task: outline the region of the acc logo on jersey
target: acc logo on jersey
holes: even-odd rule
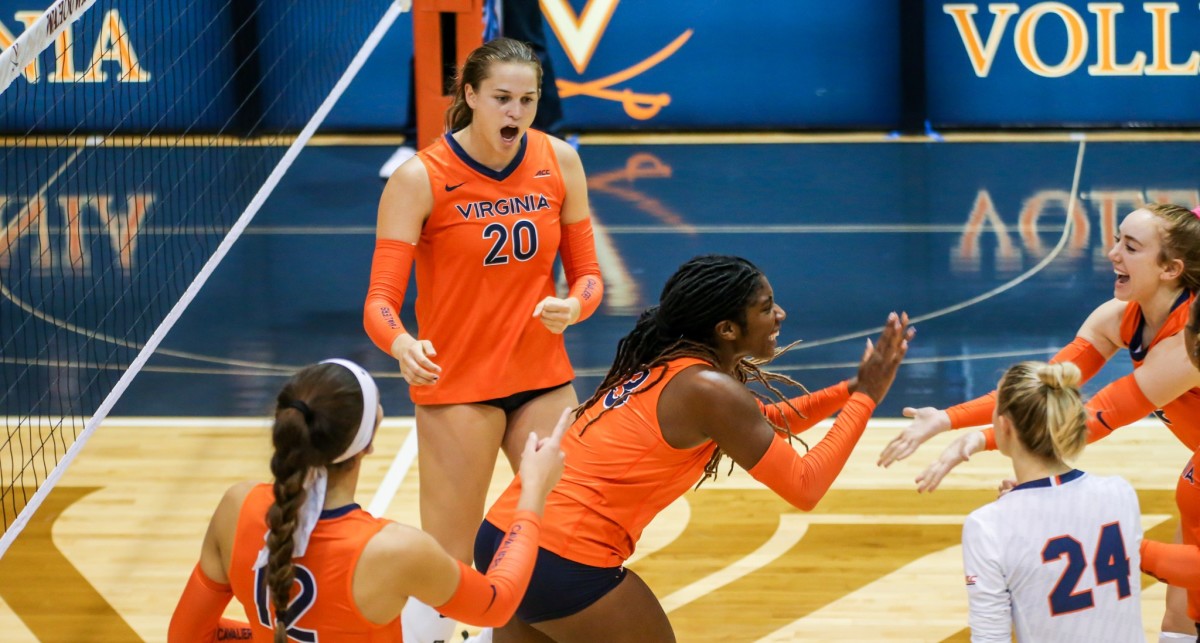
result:
[[[670,95],[666,93],[639,93],[628,88],[614,89],[613,86],[638,76],[672,56],[692,35],[692,30],[688,29],[663,48],[640,62],[623,70],[596,80],[577,82],[557,78],[557,87],[561,98],[582,95],[621,103],[627,115],[638,120],[647,120],[654,117],[664,107],[670,103]],[[577,15],[567,0],[540,0],[543,13],[556,35],[577,73],[584,73],[596,48],[614,13],[619,0],[588,0],[581,15]]]
[[[630,395],[647,381],[650,374],[650,370],[645,370],[636,374],[624,383],[615,387],[608,392],[603,399],[603,403],[606,409],[615,408],[624,405],[628,400]]]

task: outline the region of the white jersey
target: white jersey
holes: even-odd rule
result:
[[[1139,503],[1132,487],[1120,477],[1096,477],[1074,470],[1063,475],[1027,482],[969,515],[963,529],[963,555],[970,609],[969,620],[973,641],[1011,641],[1014,632],[1018,642],[1144,642],[1140,601],[1139,545],[1142,538]]]

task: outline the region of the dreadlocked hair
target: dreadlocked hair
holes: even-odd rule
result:
[[[288,627],[296,616],[286,611],[295,577],[293,560],[294,542],[299,510],[306,498],[304,483],[311,468],[323,466],[332,471],[347,468],[353,460],[337,464],[330,463],[348,448],[356,433],[363,414],[363,394],[355,376],[346,368],[337,364],[317,364],[302,369],[289,380],[277,397],[272,435],[274,450],[270,465],[274,480],[274,501],[267,513],[269,559],[266,571],[271,603],[275,617],[274,636],[275,643],[286,643]]]
[[[660,296],[658,305],[646,309],[639,317],[633,329],[619,341],[612,366],[592,396],[575,410],[576,418],[605,397],[608,392],[643,371],[657,372],[653,380],[624,395],[634,395],[653,388],[665,376],[666,370],[658,368],[676,359],[693,358],[717,365],[715,326],[722,321],[731,320],[743,326],[747,323],[746,309],[762,286],[763,272],[749,261],[739,257],[720,255],[703,255],[684,263],[668,280]],[[742,359],[736,366],[733,376],[743,384],[754,380],[799,414],[774,383],[781,382],[806,390],[801,384],[784,375],[760,368],[772,360]],[[724,452],[717,446],[697,486],[716,477]],[[605,408],[582,427],[581,435],[611,408]],[[776,431],[792,439],[795,435],[787,428],[773,425]],[[794,343],[777,351],[773,359],[793,347]],[[759,400],[770,401],[765,395],[750,389]]]

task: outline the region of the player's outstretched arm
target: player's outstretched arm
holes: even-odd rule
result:
[[[363,552],[359,568],[372,570],[370,574],[355,577],[355,597],[362,612],[384,622],[398,614],[409,595],[435,608],[443,615],[472,625],[498,627],[508,622],[525,594],[537,556],[540,520],[546,496],[561,477],[564,463],[561,440],[571,421],[570,409],[565,409],[551,436],[540,440],[531,432],[523,454],[519,474],[522,487],[516,514],[486,574],[482,574],[450,556],[431,536],[417,529],[400,525],[390,525],[374,537]]]
[[[959,436],[945,448],[939,458],[932,463],[920,474],[915,479],[919,492],[930,492],[935,490],[949,471],[959,464],[967,461],[970,457],[986,448],[986,439],[982,431],[970,431]]]
[[[697,415],[694,419],[718,445],[753,476],[795,506],[803,510],[811,510],[826,493],[842,469],[876,405],[888,392],[914,332],[908,325],[907,315],[892,313],[876,345],[869,343],[858,372],[858,390],[851,396],[829,432],[808,454],[802,456],[765,421],[752,395],[745,387],[726,375],[708,371],[703,378],[694,378],[690,409]]]
[[[952,428],[950,418],[946,411],[932,407],[906,407],[902,410],[903,416],[914,420],[892,440],[888,444],[880,454],[877,465],[883,467],[888,467],[893,463],[909,456],[922,444],[934,436]]]

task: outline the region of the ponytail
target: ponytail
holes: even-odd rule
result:
[[[1010,367],[1001,380],[997,400],[997,412],[1012,421],[1017,437],[1029,452],[1045,460],[1066,461],[1075,459],[1083,450],[1087,436],[1087,416],[1078,386],[1082,378],[1080,369],[1071,362],[1048,364],[1040,362],[1026,361]]]
[[[324,467],[330,471],[352,466],[354,459],[333,465],[334,459],[347,449],[356,435],[365,412],[363,391],[355,375],[343,365],[327,362],[306,367],[291,378],[277,396],[272,438],[274,449],[270,464],[274,480],[273,487],[274,501],[267,511],[267,560],[265,570],[274,620],[274,639],[276,643],[286,643],[289,624],[287,610],[295,577],[293,558],[300,512],[307,498],[305,484],[313,468]]]

